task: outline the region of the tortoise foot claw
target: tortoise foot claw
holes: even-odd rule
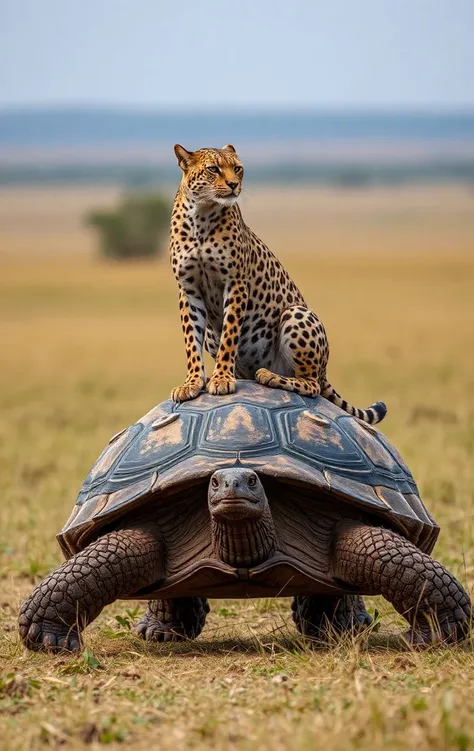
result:
[[[166,623],[146,613],[139,623],[136,629],[137,634],[145,641],[164,643],[185,641],[188,637],[180,623]]]
[[[75,609],[65,595],[65,587],[60,586],[59,570],[38,585],[31,595],[23,604],[20,610],[18,623],[20,636],[25,646],[34,651],[44,651],[57,652],[62,650],[66,651],[77,652],[81,650],[81,642]]]
[[[137,627],[136,632],[143,640],[153,642],[177,642],[197,638],[203,629],[207,615],[210,609],[207,601],[203,598],[174,598],[176,599],[154,600],[150,601],[146,612]]]
[[[373,620],[365,607],[362,597],[355,595],[346,595],[341,597],[327,597],[321,596],[317,597],[299,596],[295,597],[292,604],[293,619],[297,628],[302,634],[310,639],[324,641],[346,633],[360,633],[371,625]]]
[[[60,651],[79,652],[82,646],[80,636],[77,630],[62,623],[49,620],[30,620],[24,612],[20,617],[19,629],[21,637],[24,643],[30,650],[37,651],[59,652]]]
[[[463,618],[455,622],[453,621],[446,621],[441,623],[434,621],[432,625],[420,626],[416,625],[404,634],[404,638],[414,649],[423,649],[434,646],[441,646],[444,644],[451,644],[468,639],[472,631],[473,625],[468,618]]]
[[[336,610],[331,621],[333,629],[340,633],[350,631],[356,633],[360,633],[372,625],[373,619],[366,609],[362,597],[349,595],[341,603],[340,608]]]

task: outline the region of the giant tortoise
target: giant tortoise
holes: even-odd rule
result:
[[[145,640],[171,640],[196,637],[202,629],[208,609],[207,598],[293,596],[293,620],[300,631],[311,638],[322,638],[328,627],[339,633],[370,624],[361,594],[382,595],[410,622],[409,639],[419,644],[463,638],[471,626],[470,598],[444,566],[429,557],[440,530],[420,500],[414,479],[404,461],[382,433],[321,398],[309,399],[289,392],[270,390],[251,381],[238,381],[237,393],[217,398],[204,393],[191,402],[159,404],[135,424],[112,438],[85,480],[72,513],[57,539],[67,560],[40,584],[21,608],[19,626],[22,639],[30,649],[81,649],[81,630],[98,616],[104,606],[120,598],[146,599],[150,602],[137,631]]]

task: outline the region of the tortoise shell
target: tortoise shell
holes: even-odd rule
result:
[[[346,514],[358,513],[376,523],[394,528],[425,552],[430,553],[440,531],[421,501],[412,474],[397,451],[379,430],[349,415],[323,398],[310,399],[286,391],[270,389],[251,381],[238,381],[236,394],[216,397],[204,393],[194,400],[179,404],[168,400],[156,406],[136,423],[113,437],[89,473],[80,491],[71,516],[57,538],[66,557],[76,553],[107,529],[111,529],[126,517],[139,517],[143,511],[166,515],[178,497],[191,505],[197,488],[201,488],[202,502],[206,496],[208,479],[215,469],[237,465],[253,468],[264,481],[285,484],[285,517],[280,516],[279,525],[291,524],[292,509],[310,507],[313,497],[325,498],[333,509],[343,508]]]

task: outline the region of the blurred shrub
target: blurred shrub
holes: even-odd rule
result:
[[[167,200],[156,194],[137,194],[124,197],[117,209],[112,211],[102,210],[91,211],[86,217],[86,224],[97,231],[99,236],[99,251],[101,256],[108,259],[123,260],[150,258],[159,254],[163,237],[168,230],[171,208]]]

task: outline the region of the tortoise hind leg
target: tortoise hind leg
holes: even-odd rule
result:
[[[372,618],[366,609],[362,598],[358,595],[328,596],[322,595],[318,596],[295,596],[292,603],[293,619],[297,628],[303,635],[312,639],[325,640],[332,635],[341,635],[345,633],[358,633],[372,624]]]
[[[420,550],[410,542],[398,534],[385,528],[366,526],[356,522],[346,521],[341,523],[336,533],[331,563],[333,576],[367,593],[383,595],[410,624],[409,640],[418,645],[447,641],[457,641],[467,637],[472,626],[471,604],[468,596],[460,584],[445,567]]]
[[[98,616],[104,606],[119,598],[133,594],[142,588],[151,585],[163,576],[164,558],[158,532],[153,525],[137,528],[118,530],[104,535],[68,560],[42,581],[21,607],[19,618],[20,636],[27,647],[35,651],[43,649],[56,651],[62,649],[77,651],[81,648],[80,632]]]
[[[165,642],[179,641],[198,638],[205,624],[206,617],[210,610],[207,599],[197,597],[190,597],[188,598],[181,598],[150,600],[146,612],[137,627],[137,634],[146,641]]]

